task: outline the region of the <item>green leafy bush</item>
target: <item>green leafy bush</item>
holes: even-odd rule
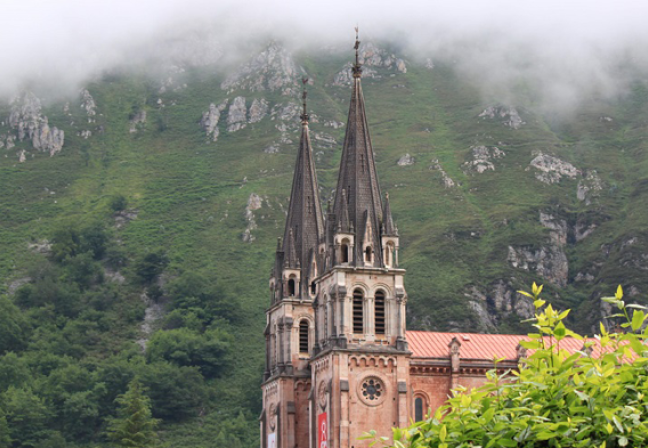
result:
[[[625,305],[621,287],[617,289],[616,297],[603,299],[617,307],[619,311],[614,317],[623,317],[626,321],[622,326],[626,332],[609,333],[602,324],[596,341],[585,342],[586,346],[598,345],[600,351],[593,357],[584,352],[570,353],[560,347],[561,341],[569,337],[583,339],[565,327],[563,322],[569,311],[559,312],[540,298],[542,287],[534,284],[532,293],[521,292],[533,298],[536,309],[534,324],[538,331],[521,344],[533,352],[517,372],[509,372],[501,375],[491,372],[485,385],[472,391],[459,390],[449,399],[448,404],[438,409],[432,417],[404,429],[394,429],[394,446],[415,448],[432,447],[444,448],[485,447],[593,447],[600,448],[648,446],[648,348],[645,344],[648,331],[644,325],[647,316],[640,305]],[[376,438],[375,432],[370,432],[365,438]],[[387,441],[383,436],[374,442]]]

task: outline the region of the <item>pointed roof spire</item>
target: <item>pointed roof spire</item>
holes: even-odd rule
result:
[[[301,115],[302,129],[294,173],[283,244],[286,260],[290,259],[291,255],[288,246],[293,245],[295,253],[296,267],[302,266],[307,267],[309,263],[311,250],[316,249],[319,243],[323,241],[324,233],[323,217],[313,156],[308,126],[309,118],[306,107],[306,92],[304,88],[303,96],[303,110]],[[307,274],[303,271],[301,278],[303,283],[301,291],[306,291]],[[302,81],[305,86],[308,81],[305,77]]]
[[[352,69],[354,78],[360,78],[362,73],[361,64],[360,66],[359,59],[359,50],[360,44],[358,32],[359,32],[359,27],[357,26],[355,27],[356,35],[356,39],[354,47],[355,51],[355,64],[354,64]]]
[[[349,227],[355,228],[357,248],[365,233],[365,212],[367,218],[371,223],[371,241],[363,241],[363,243],[372,245],[376,254],[375,259],[382,263],[380,232],[382,215],[382,200],[374,160],[374,154],[368,128],[361,82],[361,73],[358,50],[360,43],[356,35],[356,63],[354,67],[354,73],[352,93],[336,191],[333,212],[340,220],[345,208],[349,216]],[[343,191],[347,199],[343,199]]]
[[[302,113],[300,117],[302,124],[308,124],[309,120],[309,116],[307,112],[306,100],[307,98],[306,84],[308,83],[308,78],[303,76],[302,81],[303,85],[302,100],[303,109]]]
[[[383,236],[398,236],[398,231],[396,226],[395,226],[391,212],[389,199],[389,195],[390,194],[386,193],[385,198],[383,214]]]
[[[284,248],[286,255],[284,265],[285,263],[285,267],[294,268],[300,268],[300,262],[296,252],[295,243],[294,237],[292,229],[290,228],[289,233],[287,246]]]

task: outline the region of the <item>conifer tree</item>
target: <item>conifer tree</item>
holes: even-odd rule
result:
[[[129,383],[127,392],[119,396],[116,400],[119,405],[116,418],[112,419],[109,424],[108,431],[108,437],[117,447],[132,448],[148,448],[156,446],[158,441],[157,435],[155,430],[157,426],[158,421],[152,417],[149,398],[143,392],[143,386],[136,377]]]

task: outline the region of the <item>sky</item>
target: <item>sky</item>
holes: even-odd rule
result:
[[[0,43],[0,95],[10,95],[30,81],[47,81],[57,88],[73,90],[104,71],[119,66],[135,65],[153,54],[164,59],[189,54],[225,64],[243,54],[246,42],[270,36],[294,47],[317,48],[354,41],[354,26],[360,26],[361,40],[388,39],[398,44],[409,57],[444,59],[453,62],[459,72],[477,83],[485,95],[508,101],[522,78],[536,86],[546,107],[569,107],[588,95],[615,96],[627,92],[630,75],[618,67],[629,65],[648,72],[648,1],[626,0],[605,1],[595,0],[456,0],[450,1],[372,0],[279,1],[185,0],[0,0]]]

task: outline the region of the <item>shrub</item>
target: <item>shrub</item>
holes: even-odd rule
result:
[[[533,298],[536,309],[534,324],[539,332],[529,335],[530,340],[521,344],[534,351],[518,371],[497,376],[492,370],[485,385],[471,391],[457,390],[445,406],[440,408],[428,419],[404,429],[394,429],[394,445],[399,448],[448,447],[594,447],[599,448],[648,446],[648,347],[644,344],[648,331],[644,326],[646,315],[640,305],[624,305],[621,286],[614,297],[603,299],[617,307],[619,311],[614,317],[621,317],[627,321],[621,326],[628,332],[609,333],[602,324],[596,344],[600,346],[600,355],[590,357],[584,352],[570,354],[559,346],[565,337],[583,338],[565,327],[563,322],[569,311],[558,312],[539,297],[542,289],[534,284],[532,293],[520,292]],[[375,432],[370,432],[365,438],[376,437]]]

